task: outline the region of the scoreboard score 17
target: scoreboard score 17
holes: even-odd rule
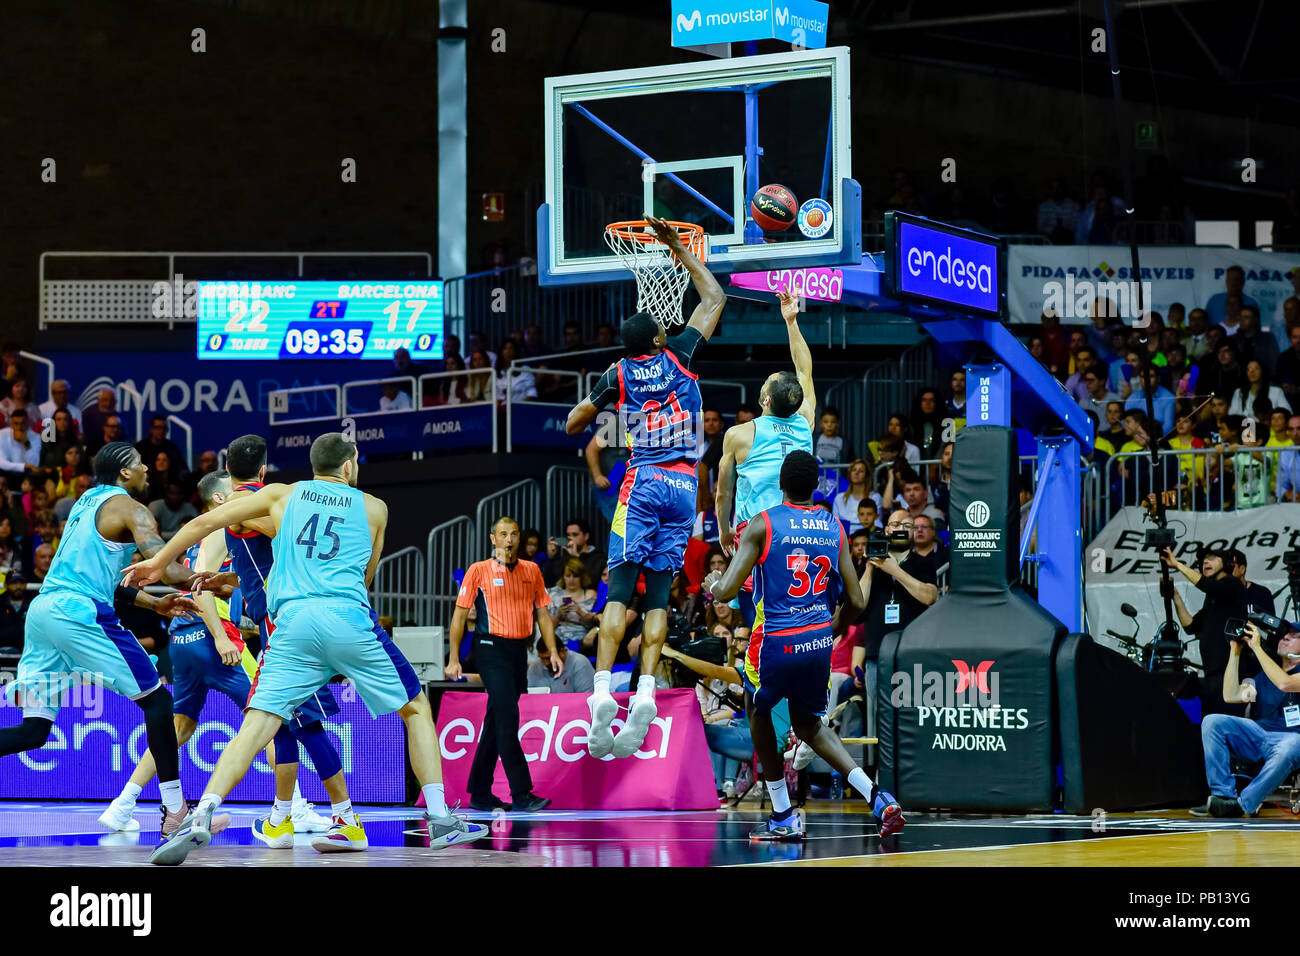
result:
[[[406,349],[414,360],[443,358],[443,284],[438,280],[399,283],[319,281],[199,281],[197,290],[198,358],[212,360],[299,359],[390,359],[397,349]]]

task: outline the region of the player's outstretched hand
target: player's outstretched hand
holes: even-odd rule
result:
[[[684,249],[676,228],[670,225],[667,221],[648,215],[645,220],[650,224],[659,240],[676,253]]]
[[[788,286],[783,286],[782,290],[777,293],[778,298],[780,302],[781,313],[784,320],[788,323],[796,321],[800,310],[799,298],[788,291]]]
[[[155,606],[156,612],[162,617],[172,618],[187,614],[197,614],[199,610],[198,606],[190,597],[176,593],[171,593],[160,598]]]
[[[444,676],[445,680],[450,681],[459,681],[463,675],[463,669],[460,661],[454,661],[448,663],[445,669]]]
[[[188,581],[187,589],[193,593],[198,593],[202,591],[209,591],[219,598],[224,600],[230,598],[239,584],[238,577],[232,572],[220,572],[206,571],[197,573]]]
[[[122,573],[122,586],[141,588],[149,584],[158,582],[163,577],[164,564],[153,559],[146,559],[125,568]]]
[[[719,545],[725,556],[729,559],[733,556],[735,545],[735,531],[730,525],[719,523]]]
[[[240,651],[230,638],[224,635],[214,635],[214,646],[222,661],[223,665],[232,666],[240,662],[241,655]]]
[[[722,571],[714,570],[707,575],[703,580],[701,586],[702,590],[716,597],[714,589],[722,577]]]

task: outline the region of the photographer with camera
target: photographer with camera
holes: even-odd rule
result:
[[[1232,817],[1257,814],[1263,800],[1300,765],[1300,672],[1300,626],[1266,615],[1257,615],[1243,627],[1243,633],[1232,641],[1221,692],[1226,703],[1253,705],[1251,718],[1212,713],[1201,722],[1207,781],[1212,792],[1205,806],[1193,808],[1193,814]],[[1232,755],[1254,762],[1263,761],[1262,769],[1238,795],[1230,765]],[[1244,644],[1253,652],[1262,672],[1255,680],[1239,680],[1239,664]],[[1264,621],[1269,627],[1269,642],[1277,641],[1273,653],[1264,646],[1264,635],[1255,621]]]
[[[1194,614],[1190,613],[1181,596],[1169,581],[1174,607],[1179,621],[1186,632],[1197,637],[1204,674],[1200,681],[1199,694],[1203,716],[1215,713],[1240,713],[1240,707],[1228,707],[1221,692],[1222,679],[1229,662],[1229,622],[1235,619],[1245,619],[1247,612],[1246,594],[1241,581],[1232,575],[1231,558],[1224,552],[1207,550],[1200,556],[1201,571],[1180,562],[1168,547],[1161,552],[1161,560],[1170,568],[1178,571],[1206,596],[1202,607]]]
[[[1266,587],[1258,583],[1248,581],[1246,577],[1248,563],[1246,555],[1238,549],[1230,549],[1227,553],[1231,561],[1233,576],[1241,582],[1248,614],[1258,613],[1275,614],[1274,594]]]

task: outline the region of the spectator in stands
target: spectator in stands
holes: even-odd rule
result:
[[[756,402],[745,402],[740,405],[737,410],[735,424],[743,424],[758,418],[761,414],[761,408]]]
[[[1105,373],[1100,365],[1094,365],[1086,370],[1080,377],[1080,383],[1083,388],[1083,395],[1078,398],[1078,404],[1086,410],[1090,410],[1103,415],[1107,405],[1112,402],[1121,402],[1119,395],[1108,388]]]
[[[1208,330],[1210,326],[1208,315],[1204,309],[1195,308],[1188,314],[1187,323],[1187,328],[1182,337],[1182,341],[1187,350],[1188,362],[1199,363],[1209,352]]]
[[[53,496],[56,502],[65,498],[73,496],[75,492],[75,485],[77,478],[86,475],[86,469],[81,446],[76,444],[67,446],[64,455],[64,460],[58,467],[46,472],[54,475],[55,491]]]
[[[118,441],[125,441],[125,436],[119,415],[113,414],[107,417],[99,430],[99,438],[90,438],[88,432],[86,438],[86,455],[93,460],[94,455],[107,444]],[[86,410],[88,415],[90,410]]]
[[[491,367],[495,365],[497,358],[497,354],[489,349],[486,341],[481,333],[477,332],[469,333],[466,355],[471,358],[475,351],[482,351],[488,357],[488,363],[486,367]],[[469,368],[475,368],[473,362],[469,362]]]
[[[1251,718],[1213,712],[1204,718],[1201,726],[1207,781],[1212,792],[1205,805],[1192,809],[1193,814],[1220,817],[1238,817],[1256,814],[1264,801],[1300,764],[1300,725],[1293,720],[1294,693],[1300,690],[1300,677],[1295,672],[1300,665],[1300,630],[1290,623],[1272,651],[1263,646],[1263,635],[1255,624],[1247,623],[1247,644],[1263,672],[1253,679],[1240,680],[1241,642],[1230,641],[1218,696],[1225,705],[1251,704]],[[1263,761],[1263,766],[1238,794],[1238,776],[1230,765],[1233,755],[1249,762]]]
[[[461,341],[459,337],[453,334],[445,335],[443,346],[443,358],[445,363],[448,358],[454,356],[463,360],[461,349]]]
[[[60,535],[58,528],[58,523],[52,511],[47,508],[43,508],[34,514],[32,541],[34,547],[38,547],[43,544],[47,544],[57,553]]]
[[[21,360],[21,348],[16,342],[7,342],[0,351],[0,388],[3,388],[5,396],[9,394],[9,389],[13,382],[19,378],[23,378],[30,382],[31,378],[31,372],[26,363]]]
[[[720,534],[716,511],[712,503],[716,498],[716,482],[712,494],[710,506],[705,510],[698,513],[692,530],[692,538],[708,544],[719,544]]]
[[[523,356],[529,358],[548,354],[552,351],[552,347],[545,340],[542,328],[539,324],[534,323],[526,327],[524,331],[522,352]]]
[[[1032,358],[1045,368],[1048,368],[1048,362],[1044,337],[1038,333],[1034,333],[1028,339],[1026,346]]]
[[[1268,402],[1270,408],[1282,408],[1290,411],[1290,406],[1280,386],[1272,385],[1268,371],[1259,360],[1252,359],[1245,364],[1245,379],[1240,388],[1232,393],[1232,399],[1228,413],[1245,417],[1254,417],[1257,400],[1262,398]]]
[[[72,507],[76,502],[94,483],[92,476],[83,473],[76,476],[73,483],[73,492],[71,496],[61,498],[54,505],[55,516],[60,521],[66,521]]]
[[[856,459],[850,463],[847,473],[849,488],[835,496],[832,506],[832,514],[848,528],[856,524],[858,504],[863,500],[871,498],[870,475],[867,463],[861,459]]]
[[[170,483],[176,483],[181,489],[183,498],[184,487],[179,477],[177,465],[166,452],[160,451],[151,459],[143,459],[147,463],[147,479],[146,500],[154,501],[164,496]]]
[[[963,421],[966,419],[966,374],[964,368],[953,371],[950,380],[951,393],[945,405],[945,416]]]
[[[22,552],[19,542],[15,539],[12,533],[12,524],[8,516],[0,516],[0,572],[8,572],[12,570],[18,570],[23,567]]]
[[[550,693],[570,693],[591,694],[594,689],[594,668],[591,662],[580,654],[570,654],[567,645],[559,638],[557,629],[556,653],[564,664],[559,677],[552,672],[550,654],[544,638],[538,638],[536,645],[537,658],[529,667],[527,674],[527,688],[544,688]]]
[[[469,374],[463,379],[456,379],[457,384],[446,404],[473,403],[491,401],[493,392],[492,359],[487,351],[480,349],[475,349],[470,356],[468,364]]]
[[[1279,452],[1278,457],[1275,490],[1276,500],[1280,502],[1293,502],[1300,501],[1300,452],[1293,450]],[[1300,416],[1292,416],[1286,421],[1289,445],[1300,446]]]
[[[903,481],[902,486],[902,496],[907,517],[914,522],[917,517],[921,515],[929,516],[938,530],[946,530],[946,523],[943,513],[939,509],[928,503],[928,494],[925,486],[919,477],[913,475]]]
[[[1287,400],[1287,405],[1294,410],[1300,403],[1300,325],[1291,327],[1289,334],[1291,346],[1279,356],[1276,367],[1276,373],[1274,378]]]
[[[714,407],[706,407],[702,413],[701,423],[703,438],[706,444],[696,464],[697,478],[697,511],[706,510],[713,507],[713,495],[712,490],[716,484],[722,451],[725,427],[721,412]]]
[[[26,409],[22,407],[15,407],[9,417],[9,428],[0,433],[0,471],[5,472],[11,482],[20,483],[24,475],[33,475],[39,470],[41,447],[38,437],[29,432]]]
[[[1232,341],[1226,341],[1218,346],[1214,357],[1203,360],[1197,387],[1198,394],[1231,395],[1240,388],[1243,382],[1243,370],[1239,362],[1237,347]]]
[[[922,460],[936,460],[945,439],[945,422],[938,389],[926,388],[918,394],[912,416],[913,430]]]
[[[1174,428],[1174,434],[1168,438],[1170,448],[1177,451],[1186,452],[1206,447],[1204,442],[1194,434],[1195,422],[1192,416],[1193,409],[1189,401],[1182,400],[1177,403],[1176,410],[1177,417]],[[1188,454],[1178,455],[1182,482],[1189,487],[1204,483],[1204,456]]]
[[[1128,439],[1128,434],[1125,430],[1123,421],[1124,417],[1124,409],[1122,401],[1115,399],[1111,399],[1106,403],[1104,411],[1105,417],[1105,423],[1099,434],[1107,439],[1118,450]]]
[[[39,407],[31,401],[30,385],[27,379],[23,377],[17,377],[10,382],[10,391],[9,396],[0,401],[0,414],[6,419],[10,418],[15,409],[21,408],[26,412],[28,424],[31,429],[39,431],[39,425],[41,421]]]
[[[185,500],[183,486],[178,482],[172,481],[167,483],[162,497],[151,502],[148,506],[156,521],[163,540],[170,540],[185,522],[197,516],[198,512],[191,503]]]
[[[592,578],[587,568],[579,558],[569,556],[565,562],[561,581],[549,589],[551,616],[558,646],[562,647],[567,643],[576,649],[589,629],[599,624],[599,617],[593,612],[596,596]]]
[[[195,487],[192,491],[187,480],[186,485],[187,496],[197,490],[197,483],[209,474],[218,470],[219,456],[215,450],[210,449],[202,452],[189,475],[189,481],[193,482]]]
[[[1146,410],[1146,391],[1150,389],[1155,417],[1161,429],[1161,434],[1165,434],[1173,430],[1175,415],[1175,395],[1160,384],[1159,373],[1156,368],[1148,368],[1146,372],[1146,388],[1135,387],[1125,404],[1125,408]]]
[[[467,379],[464,375],[437,379],[430,382],[422,394],[422,402],[425,407],[459,404],[464,400],[463,394]],[[466,367],[464,360],[457,354],[449,353],[444,356],[443,372],[463,372]]]
[[[168,437],[168,423],[166,415],[155,415],[150,418],[149,434],[134,444],[144,462],[149,463],[155,461],[158,453],[164,453],[168,456],[169,470],[177,480],[183,479],[187,464],[183,453],[179,446]]]
[[[854,532],[874,529],[883,527],[880,520],[878,506],[872,498],[865,498],[859,501],[857,511],[857,518],[850,530]]]
[[[1206,403],[1202,407],[1196,430],[1197,436],[1201,438],[1206,445],[1218,445],[1223,441],[1220,431],[1220,426],[1228,414],[1229,400],[1227,396],[1215,395]]]
[[[400,347],[393,352],[393,375],[401,377],[412,377],[418,380],[420,376],[427,374],[430,370],[413,361],[408,350]]]
[[[1262,331],[1260,325],[1260,313],[1258,307],[1247,304],[1242,306],[1240,313],[1240,324],[1236,337],[1236,341],[1244,359],[1257,359],[1271,375],[1277,367],[1279,356],[1278,344],[1273,335]]]
[[[1192,392],[1191,369],[1187,361],[1185,346],[1180,343],[1176,343],[1166,352],[1167,364],[1165,372],[1167,386],[1175,393],[1176,397],[1188,397]],[[1199,369],[1196,374],[1199,375]]]
[[[899,438],[903,441],[904,456],[907,461],[914,466],[920,461],[920,450],[911,440],[912,434],[910,424],[906,416],[900,413],[893,413],[890,417],[887,424],[887,432]]]
[[[513,361],[519,358],[518,348],[513,339],[506,339],[501,345],[495,367],[497,375],[497,403],[504,405],[508,391],[512,402],[536,400],[538,396],[535,380],[531,372],[523,371],[514,376],[509,375],[509,370]]]
[[[1083,346],[1075,352],[1073,360],[1074,371],[1066,378],[1064,385],[1066,390],[1077,403],[1081,403],[1086,399],[1089,390],[1084,377],[1090,371],[1102,368],[1097,360],[1096,354],[1090,346]]]
[[[1067,194],[1063,180],[1055,177],[1050,184],[1047,198],[1038,204],[1036,228],[1038,233],[1048,238],[1053,244],[1067,245],[1072,243],[1080,211],[1079,204]]]
[[[940,462],[937,472],[932,467],[931,472],[930,492],[933,504],[943,515],[945,522],[949,520],[950,487],[952,476],[952,466],[954,447],[951,442],[944,444],[940,452]]]
[[[575,517],[566,522],[565,531],[568,544],[549,560],[544,568],[544,576],[547,587],[553,587],[558,583],[570,558],[577,558],[587,570],[588,578],[593,581],[598,578],[605,565],[605,554],[590,543],[591,531],[589,524],[583,519]]]
[[[54,549],[48,544],[43,544],[35,548],[33,559],[32,579],[37,584],[43,583],[47,574],[54,555]]]
[[[853,449],[851,441],[841,433],[840,413],[838,408],[829,405],[824,407],[819,420],[820,432],[815,438],[814,454],[823,462],[840,462],[853,460]]]
[[[39,406],[39,414],[42,421],[53,416],[56,410],[63,409],[69,412],[79,431],[81,427],[81,409],[74,404],[69,404],[69,382],[64,379],[58,379],[51,383],[51,392],[50,399]]]
[[[10,571],[5,575],[3,596],[0,600],[0,647],[20,652],[24,645],[25,618],[30,604],[31,598],[26,588],[26,580],[19,571]]]
[[[48,440],[42,440],[39,464],[41,468],[53,471],[65,465],[66,451],[71,447],[81,448],[81,444],[74,420],[66,409],[57,409],[53,414],[53,429],[48,432]]]
[[[104,430],[110,417],[116,417],[116,394],[113,388],[103,388],[99,391],[96,404],[82,411],[82,433],[89,446],[94,445],[96,450],[105,444]],[[123,440],[120,437],[112,440]]]
[[[563,329],[563,346],[562,351],[567,352],[579,351],[585,348],[582,336],[581,326],[578,322],[571,320],[564,324]]]
[[[1245,271],[1238,265],[1231,265],[1224,274],[1225,291],[1215,294],[1206,302],[1205,310],[1211,323],[1224,325],[1229,334],[1235,334],[1233,330],[1228,328],[1228,299],[1235,296],[1239,299],[1238,309],[1243,305],[1254,306],[1258,315],[1258,302],[1251,297],[1244,294]]]
[[[400,383],[396,381],[386,381],[381,384],[382,393],[379,403],[379,412],[391,412],[406,411],[412,409],[412,399],[405,391],[401,390]]]
[[[614,326],[608,323],[601,323],[596,329],[595,347],[602,349],[613,349],[619,347],[618,338],[618,334]]]
[[[1060,378],[1064,378],[1067,372],[1070,359],[1070,332],[1061,326],[1059,314],[1050,309],[1043,312],[1040,318],[1047,361],[1047,368]]]
[[[1090,201],[1081,211],[1076,221],[1075,238],[1075,245],[1109,245],[1114,243],[1115,225],[1125,216],[1124,203],[1120,198],[1112,196],[1107,186],[1099,180],[1094,180]]]
[[[1284,300],[1278,308],[1273,320],[1272,331],[1281,351],[1289,347],[1291,329],[1300,324],[1300,289],[1300,270],[1293,270],[1291,278],[1293,285],[1297,291],[1297,295],[1293,295]]]
[[[614,447],[607,447],[602,431],[596,430],[584,450],[584,459],[587,465],[592,483],[591,495],[604,520],[611,522],[618,503],[618,492],[630,453],[625,443],[620,441]]]
[[[949,562],[949,553],[947,548],[937,539],[935,521],[927,512],[913,516],[914,552],[916,556],[929,562],[933,567],[937,578],[938,571]]]

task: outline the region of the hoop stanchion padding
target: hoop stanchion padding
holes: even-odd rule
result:
[[[636,277],[638,289],[638,310],[654,315],[667,329],[683,324],[682,303],[690,277],[685,267],[671,250],[661,242],[646,219],[610,223],[605,230],[605,242]],[[691,223],[669,221],[669,225],[675,228],[682,243],[702,262],[706,261],[708,241],[703,228]]]

